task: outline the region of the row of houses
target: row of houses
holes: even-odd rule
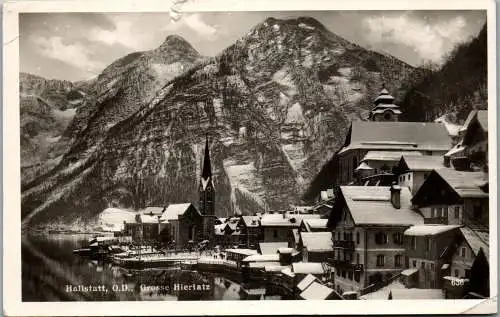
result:
[[[460,141],[453,147],[452,138],[442,123],[398,122],[397,117],[401,112],[390,105],[394,99],[384,89],[380,95],[374,109],[380,112],[380,103],[389,103],[383,109],[391,114],[386,122],[379,116],[377,120],[353,122],[348,132],[344,145],[334,156],[336,167],[334,202],[328,221],[328,227],[332,234],[334,246],[333,256],[329,261],[335,268],[335,284],[338,292],[353,291],[364,293],[375,285],[383,286],[399,276],[408,288],[433,289],[442,289],[445,297],[460,298],[473,292],[477,296],[488,296],[489,205],[487,163],[487,111],[472,111],[456,137]]]

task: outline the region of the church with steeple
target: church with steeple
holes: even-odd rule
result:
[[[203,218],[203,234],[202,232],[203,239],[211,240],[214,236],[214,229],[216,216],[215,213],[215,187],[213,181],[208,139],[208,135],[206,138],[204,156],[199,188],[199,206],[201,214]]]

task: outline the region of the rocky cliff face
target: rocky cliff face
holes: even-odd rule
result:
[[[68,81],[54,80],[49,80],[30,74],[20,73],[20,100],[21,170],[23,183],[29,182],[44,172],[54,167],[61,159],[64,152],[69,146],[61,140],[61,136],[75,115],[76,111],[83,101],[85,93],[80,84],[76,85]]]
[[[308,18],[281,20],[270,18],[257,26],[215,58],[206,59],[161,87],[149,103],[125,119],[133,110],[122,112],[118,120],[105,106],[94,113],[85,125],[75,122],[75,145],[53,172],[23,191],[23,222],[69,221],[93,216],[108,206],[140,207],[186,201],[197,202],[201,158],[205,135],[209,134],[216,189],[216,209],[219,216],[235,213],[253,213],[267,208],[280,209],[299,202],[300,195],[312,178],[330,157],[343,140],[349,121],[363,116],[383,83],[392,91],[398,91],[401,84],[414,71],[412,67],[392,57],[368,51],[335,35],[314,19]],[[126,107],[143,88],[142,81],[137,81],[137,86],[114,93],[113,108]],[[132,63],[143,56],[139,54],[117,63]],[[105,75],[106,69],[100,77],[118,80],[124,75]]]

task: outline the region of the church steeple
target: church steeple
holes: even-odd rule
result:
[[[205,148],[203,165],[202,172],[201,176],[203,180],[207,180],[212,177],[211,166],[209,150],[208,135],[206,135],[206,141]]]
[[[200,207],[200,211],[203,217],[203,238],[211,241],[213,240],[215,224],[215,189],[212,177],[211,163],[209,150],[209,146],[208,135],[206,135],[206,138],[204,155],[202,171],[200,180],[199,195],[200,202],[199,207]]]

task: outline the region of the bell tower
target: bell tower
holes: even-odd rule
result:
[[[215,217],[215,188],[213,183],[210,156],[209,149],[208,134],[206,140],[203,163],[202,170],[199,187],[200,211],[203,217],[203,239],[208,239],[210,242],[214,235]]]
[[[389,92],[385,89],[385,85],[383,85],[383,89],[380,92],[378,96],[374,101],[374,108],[370,111],[369,120],[372,121],[390,121],[397,122],[399,119],[399,115],[402,113],[398,106],[394,104],[395,98],[389,94]]]

